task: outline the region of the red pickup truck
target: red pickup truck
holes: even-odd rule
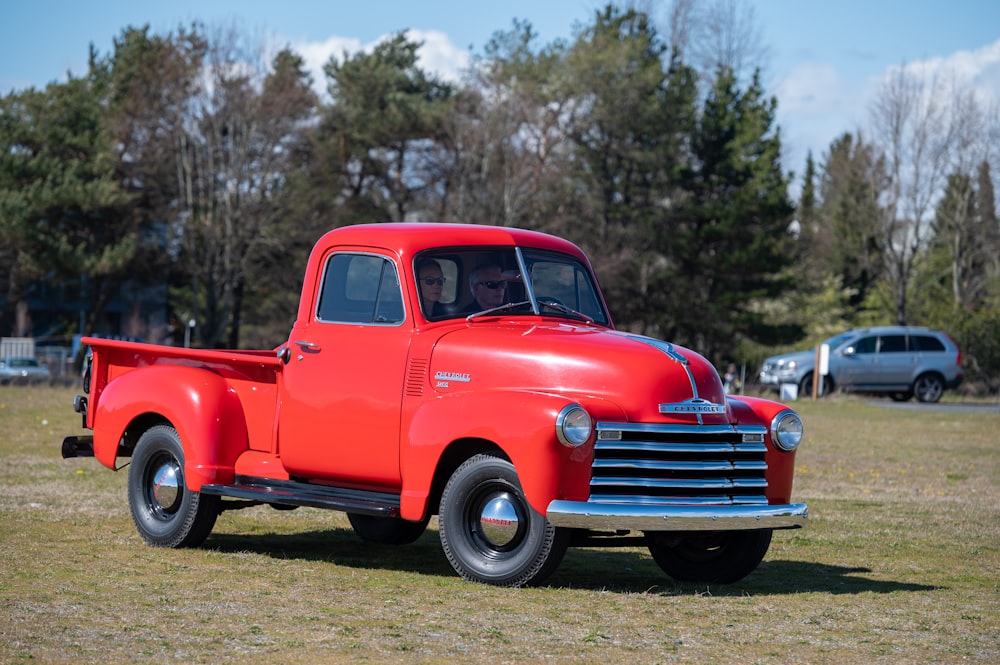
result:
[[[790,502],[796,449],[803,435],[798,414],[771,400],[726,396],[719,375],[706,359],[681,346],[615,329],[592,267],[580,248],[558,237],[520,229],[455,224],[380,224],[337,228],[320,238],[309,258],[298,312],[287,341],[275,350],[198,350],[87,338],[92,352],[82,394],[74,401],[92,435],[65,438],[63,457],[90,456],[114,470],[129,456],[127,492],[131,514],[140,536],[152,546],[198,546],[208,537],[220,512],[261,502],[280,508],[307,506],[345,511],[357,535],[370,542],[401,544],[415,541],[435,514],[443,550],[458,574],[470,580],[509,587],[540,583],[558,565],[568,546],[645,545],[664,572],[678,580],[728,583],[754,571],[768,549],[773,530],[804,526],[808,507]]]

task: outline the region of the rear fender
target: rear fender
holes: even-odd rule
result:
[[[186,486],[192,491],[198,491],[203,484],[231,484],[234,480],[234,466],[236,458],[249,447],[245,416],[240,399],[224,378],[208,370],[192,367],[166,365],[143,367],[120,376],[108,383],[101,394],[94,418],[94,445],[95,459],[114,470],[121,440],[126,437],[133,444],[143,432],[131,431],[137,424],[151,419],[168,421],[178,431],[184,451]]]

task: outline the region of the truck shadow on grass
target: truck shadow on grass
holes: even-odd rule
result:
[[[938,586],[869,578],[870,568],[848,567],[808,561],[764,560],[753,573],[740,582],[726,585],[676,582],[663,573],[643,548],[616,548],[598,549],[570,548],[559,567],[542,585],[546,587],[664,595],[705,595],[728,596],[816,593],[842,594],[938,591]],[[429,529],[413,544],[396,547],[362,542],[350,529],[326,529],[295,533],[245,535],[227,534],[212,534],[203,547],[222,553],[253,553],[274,558],[323,562],[356,569],[408,572],[432,576],[458,577],[443,554],[436,529]]]

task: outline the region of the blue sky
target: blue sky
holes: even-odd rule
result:
[[[84,75],[90,45],[108,54],[113,40],[125,26],[149,24],[154,31],[165,32],[198,19],[208,25],[237,25],[280,46],[289,45],[307,58],[319,80],[320,67],[331,55],[366,48],[384,36],[406,28],[427,44],[422,66],[452,74],[465,62],[470,50],[479,53],[493,32],[510,28],[513,18],[529,20],[543,43],[572,36],[576,25],[587,22],[604,3],[596,0],[503,0],[496,2],[441,0],[345,0],[267,2],[256,0],[169,0],[162,2],[95,0],[88,2],[45,0],[0,0],[0,94],[63,79],[67,70]],[[1000,102],[1000,1],[989,0],[748,0],[770,55],[764,72],[767,91],[778,97],[778,118],[786,151],[785,169],[801,172],[807,150],[820,160],[834,137],[864,125],[868,101],[891,66],[923,64],[927,70],[957,71],[989,101]],[[649,8],[664,27],[669,3],[662,0],[637,0],[636,5]]]

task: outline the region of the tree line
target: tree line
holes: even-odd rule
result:
[[[530,23],[517,21],[494,35],[459,82],[448,82],[417,65],[420,46],[401,31],[368,51],[331,59],[323,68],[327,95],[317,95],[302,57],[288,47],[271,55],[237,28],[181,27],[165,35],[140,26],[124,28],[106,55],[91,50],[87,74],[0,97],[0,269],[4,278],[3,332],[15,329],[17,303],[39,282],[75,289],[88,301],[84,322],[67,321],[62,334],[100,332],[103,310],[126,283],[166,285],[168,307],[181,319],[196,319],[198,345],[271,348],[283,340],[295,311],[306,255],[317,237],[330,228],[364,222],[441,221],[517,226],[563,235],[589,252],[618,326],[691,346],[721,365],[732,360],[755,363],[770,352],[813,344],[850,326],[881,323],[922,324],[944,328],[960,342],[972,372],[995,390],[1000,372],[1000,236],[990,164],[998,130],[996,112],[953,81],[927,82],[901,68],[879,93],[869,128],[843,133],[817,162],[810,154],[800,177],[784,167],[776,98],[766,92],[757,62],[760,45],[739,4],[676,1],[664,32],[645,11],[608,4],[568,39],[541,45]]]

